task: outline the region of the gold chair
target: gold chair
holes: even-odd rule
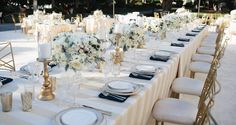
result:
[[[1,43],[0,44],[0,70],[6,70],[15,71],[15,63],[13,53],[12,46],[10,42],[3,42]]]
[[[208,77],[210,77],[209,75],[206,80],[205,81],[205,82],[201,80],[185,77],[180,77],[175,79],[172,84],[172,90],[174,94],[173,94],[177,99],[178,95],[179,94],[185,94],[197,96],[201,96],[201,93],[204,86],[206,84],[209,82],[208,79]],[[217,51],[217,52],[211,64],[210,70],[211,72],[212,68],[218,68],[218,62],[219,64],[218,56],[220,56],[220,51]],[[215,80],[217,79],[212,79]],[[210,74],[209,72],[208,74]]]
[[[172,98],[162,99],[156,102],[153,109],[153,116],[156,120],[156,123],[160,122],[164,125],[164,122],[169,122],[178,124],[195,125],[203,125],[205,121],[206,122],[208,115],[208,111],[211,107],[213,102],[212,93],[216,76],[217,69],[216,64],[217,66],[217,62],[214,62],[212,65],[202,90],[198,104],[198,106],[196,106],[186,101]]]
[[[194,79],[195,73],[202,73],[207,74],[209,72],[211,64],[208,62],[211,62],[211,58],[212,60],[213,58],[208,57],[208,59],[195,59],[193,63],[192,61],[190,64],[190,77]],[[202,52],[199,54],[203,54],[204,55],[200,57],[206,56],[210,56],[208,55],[215,56],[218,51],[221,51],[221,53],[223,49],[221,48],[223,47],[222,44],[224,42],[223,38],[224,32],[224,28],[222,25],[220,32],[218,34],[216,41],[216,47],[212,49],[215,49],[213,50],[209,49],[211,48],[205,47],[199,47],[202,48]],[[205,49],[204,51],[203,53],[203,49]],[[218,58],[220,57],[219,55]],[[194,58],[194,55],[193,56]]]
[[[16,31],[17,27],[21,27],[21,23],[19,23],[17,22],[15,17],[13,13],[12,16],[11,14],[12,20],[14,24],[14,29],[16,33]]]
[[[75,16],[77,17],[75,18],[81,22],[83,21],[83,15],[82,14],[78,14]]]

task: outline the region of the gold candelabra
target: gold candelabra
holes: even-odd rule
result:
[[[41,88],[41,90],[39,96],[38,95],[39,100],[45,101],[49,101],[54,99],[55,97],[55,95],[53,93],[51,81],[49,80],[48,65],[48,64],[50,60],[46,59],[36,59],[40,62],[43,62],[44,66],[43,76],[44,78],[44,82]]]
[[[120,51],[119,45],[119,41],[121,37],[121,34],[117,33],[116,35],[115,33],[115,40],[116,44],[115,53],[113,54],[114,64],[120,64],[120,63],[122,60],[122,55]]]

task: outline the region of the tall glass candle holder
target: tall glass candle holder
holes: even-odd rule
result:
[[[118,23],[114,25],[116,26],[114,28],[115,38],[115,44],[116,42],[115,52],[113,56],[114,62],[114,64],[120,64],[122,60],[122,55],[120,51],[120,40],[121,36],[123,33],[123,25],[119,23]]]
[[[41,90],[39,96],[38,95],[39,100],[45,101],[49,101],[54,99],[55,97],[54,93],[53,95],[52,84],[50,80],[49,81],[48,64],[51,60],[51,42],[49,42],[50,40],[50,35],[43,34],[37,33],[38,37],[37,41],[38,43],[38,56],[37,61],[42,62],[43,62],[44,66],[43,76],[44,78],[44,82],[41,88]]]

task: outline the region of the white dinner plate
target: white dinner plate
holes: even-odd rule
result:
[[[155,72],[156,70],[156,68],[154,66],[150,65],[138,65],[134,68],[139,72]]]
[[[172,55],[168,52],[161,51],[157,51],[156,53],[155,51],[155,55],[164,56],[170,56]]]
[[[134,85],[131,83],[124,81],[113,81],[107,84],[109,88],[113,89],[117,91],[124,92],[133,92],[135,89]]]
[[[141,89],[140,90],[141,86],[142,85],[135,84],[127,81],[115,80],[117,81],[112,81],[106,84],[103,89],[108,92],[113,94],[122,95],[134,95],[138,93]]]
[[[103,116],[101,113],[93,109],[88,108],[84,107],[75,107],[77,108],[72,108],[66,109],[62,111],[57,114],[54,120],[54,124],[57,125],[100,125],[102,122],[104,117]]]

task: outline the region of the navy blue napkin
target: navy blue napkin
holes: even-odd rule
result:
[[[50,66],[52,68],[58,65],[55,63],[49,63],[48,66]]]
[[[169,56],[162,56],[158,55],[154,55],[150,57],[150,60],[160,61],[167,62],[169,60]]]
[[[117,95],[109,93],[107,96],[101,93],[97,96],[100,98],[106,99],[118,102],[122,102],[126,101],[129,96],[130,95]],[[120,97],[118,96],[123,97],[125,98],[116,98],[116,96]]]
[[[0,76],[0,80],[2,83],[2,85],[4,85],[9,83],[14,80],[11,78],[4,77]]]
[[[178,38],[177,40],[179,41],[188,42],[191,40],[188,38]]]
[[[182,43],[171,43],[171,46],[182,47],[184,47],[184,44]]]
[[[202,30],[195,29],[193,30],[190,31],[192,32],[198,33]]]
[[[146,80],[151,80],[154,76],[154,74],[149,74],[141,73],[133,72],[129,74],[129,77],[134,78]]]
[[[196,36],[197,34],[190,33],[186,33],[186,36]]]

